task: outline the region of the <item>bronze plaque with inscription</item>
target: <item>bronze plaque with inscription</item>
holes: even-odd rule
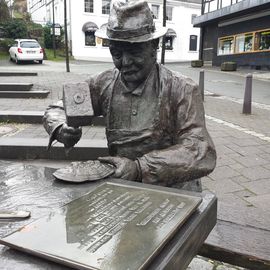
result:
[[[93,191],[71,202],[52,214],[27,225],[14,233],[0,240],[0,243],[12,247],[79,269],[134,270],[147,268],[147,264],[153,259],[201,202],[201,198],[162,190],[134,186],[133,185],[108,182],[99,186]]]

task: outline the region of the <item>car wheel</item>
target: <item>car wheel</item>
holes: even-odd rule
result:
[[[10,63],[11,62],[13,61],[13,60],[11,56],[9,58]]]
[[[43,63],[43,60],[38,60],[38,63],[41,64]]]
[[[20,60],[17,59],[17,56],[15,56],[15,60],[16,64],[20,64]]]

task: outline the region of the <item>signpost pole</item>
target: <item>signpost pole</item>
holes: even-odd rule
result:
[[[66,72],[70,72],[69,60],[68,43],[67,25],[67,13],[66,0],[64,0],[64,27],[65,43],[65,48],[66,64]]]
[[[162,38],[162,44],[161,59],[161,64],[163,64],[164,66],[165,62],[165,37],[166,39],[165,34]],[[163,25],[165,28],[166,24],[166,0],[163,0]]]
[[[53,22],[53,26],[52,31],[53,29],[52,34],[52,40],[53,46],[54,58],[56,58],[56,51],[55,36],[55,20],[54,5],[54,0],[52,0],[52,8]]]

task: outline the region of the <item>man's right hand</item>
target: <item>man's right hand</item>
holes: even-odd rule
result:
[[[64,123],[57,131],[55,135],[56,135],[56,140],[62,143],[63,143],[66,148],[70,148],[74,146],[80,139],[82,135],[82,131],[81,127],[77,128],[71,127]]]

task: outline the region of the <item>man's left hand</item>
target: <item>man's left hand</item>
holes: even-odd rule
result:
[[[112,165],[116,168],[115,172],[113,176],[117,178],[121,178],[126,180],[135,181],[136,181],[137,178],[139,174],[138,175],[138,170],[136,162],[127,158],[123,157],[113,157],[109,156],[107,157],[101,157],[97,159],[101,161],[101,162],[108,163]]]

